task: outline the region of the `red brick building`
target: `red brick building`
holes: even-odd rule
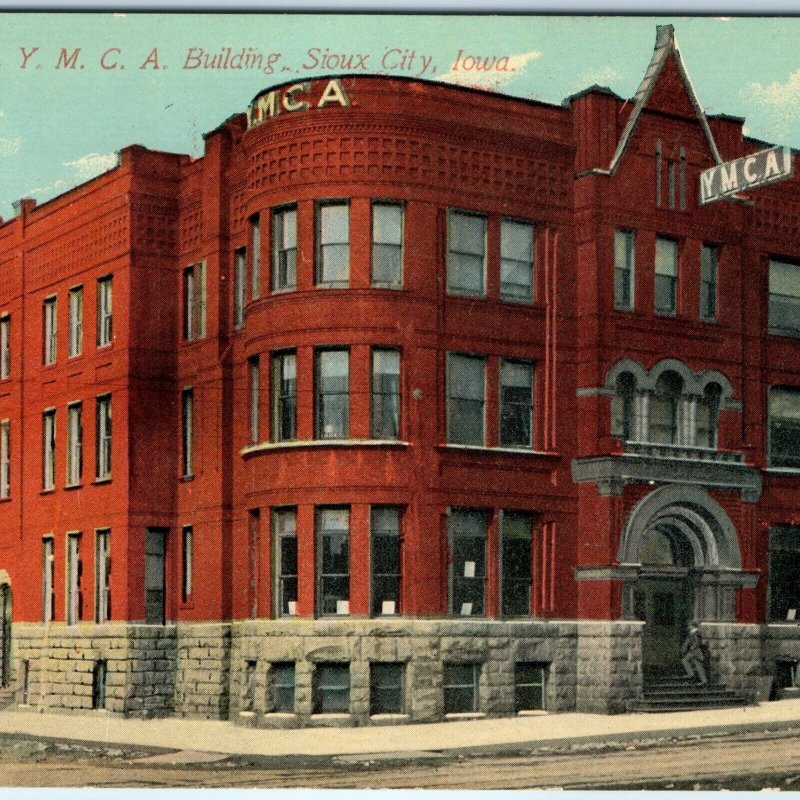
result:
[[[714,681],[742,694],[792,684],[800,651],[800,278],[799,189],[795,179],[699,206],[701,171],[766,147],[743,135],[741,118],[704,115],[689,81],[670,27],[661,27],[650,69],[632,102],[594,86],[557,106],[428,82],[375,76],[329,77],[269,89],[207,136],[202,159],[127,147],[115,169],[41,206],[22,199],[16,216],[0,226],[0,557],[3,607],[3,680],[15,702],[54,707],[233,717],[258,725],[437,719],[448,713],[508,714],[535,709],[623,710],[660,672],[680,672],[680,644],[689,620],[700,620]]]

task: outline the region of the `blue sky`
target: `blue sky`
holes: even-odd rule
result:
[[[673,23],[686,65],[702,105],[709,112],[745,116],[748,134],[770,141],[800,147],[800,19],[703,17],[389,16],[304,14],[22,14],[5,12],[0,17],[0,215],[9,218],[14,200],[24,196],[44,201],[113,166],[116,151],[133,142],[157,149],[202,155],[202,134],[245,107],[256,92],[273,83],[341,71],[321,62],[323,54],[364,57],[363,72],[418,76],[423,55],[431,59],[423,76],[454,81],[554,103],[592,83],[600,83],[629,98],[635,92],[651,57],[657,24]],[[235,52],[280,53],[273,71],[193,69],[199,49],[211,55],[229,47]],[[452,70],[459,51],[508,67],[479,73]],[[74,67],[63,64],[62,47],[68,60],[80,48]],[[406,70],[400,59],[406,51]]]

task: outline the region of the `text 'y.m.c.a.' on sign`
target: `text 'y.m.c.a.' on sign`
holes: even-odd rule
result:
[[[793,155],[790,147],[778,146],[717,165],[704,171],[700,177],[700,203],[704,204],[737,194],[742,191],[785,180],[793,176]]]

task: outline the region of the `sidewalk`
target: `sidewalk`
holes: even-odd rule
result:
[[[297,755],[313,756],[390,754],[453,751],[466,752],[478,750],[494,752],[512,751],[573,740],[623,740],[655,735],[660,736],[737,732],[774,728],[800,727],[800,698],[738,708],[658,714],[625,714],[609,716],[580,713],[545,714],[512,718],[469,720],[399,726],[348,728],[313,728],[282,730],[244,728],[225,721],[190,720],[177,718],[142,720],[95,714],[73,715],[14,710],[0,711],[0,734],[13,734],[115,745],[135,745],[181,751],[278,757]]]

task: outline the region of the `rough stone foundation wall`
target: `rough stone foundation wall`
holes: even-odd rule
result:
[[[176,649],[175,712],[180,716],[194,718],[221,719],[228,717],[229,701],[231,623],[190,624],[186,623],[177,625]]]

